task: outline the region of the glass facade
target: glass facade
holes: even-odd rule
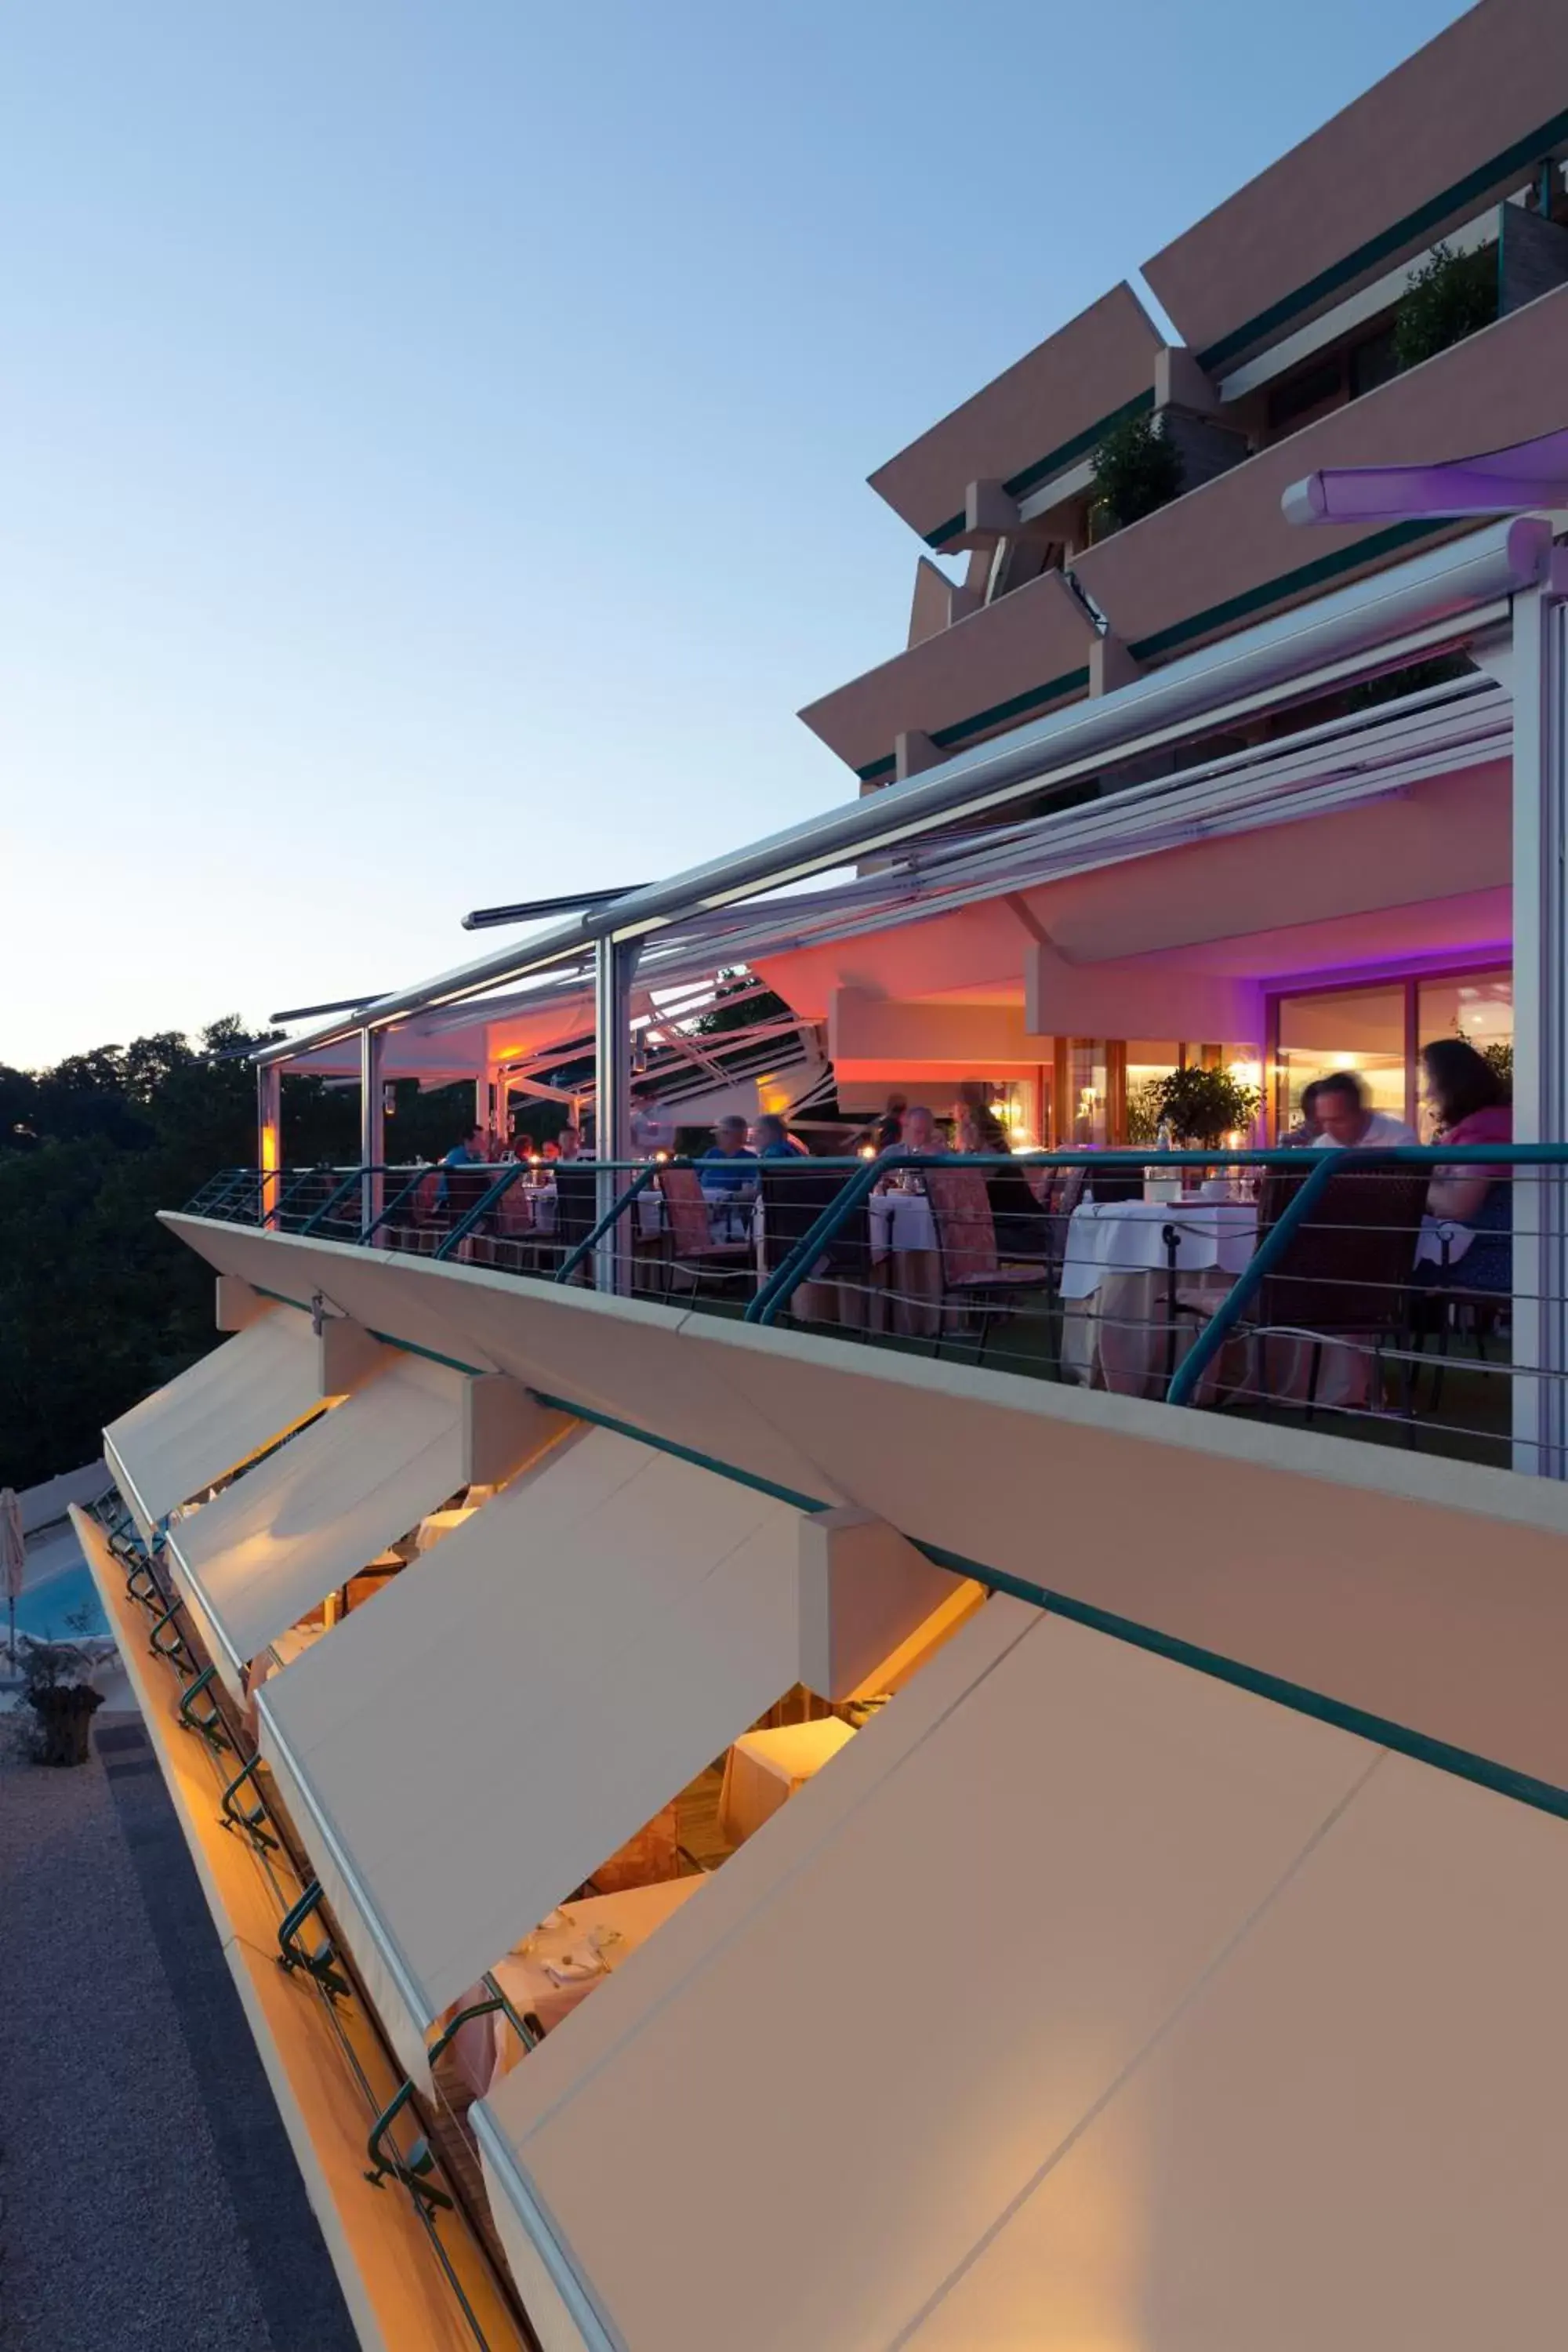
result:
[[[1392,979],[1279,995],[1274,1001],[1271,1125],[1276,1140],[1296,1125],[1304,1087],[1335,1071],[1352,1070],[1360,1076],[1373,1108],[1403,1119],[1426,1136],[1429,1124],[1421,1116],[1419,1101],[1419,1047],[1434,1037],[1460,1035],[1511,1067],[1512,978],[1507,967],[1483,967],[1461,971]]]

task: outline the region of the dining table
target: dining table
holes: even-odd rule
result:
[[[1068,1222],[1060,1281],[1063,1306],[1062,1369],[1068,1378],[1119,1394],[1157,1397],[1201,1326],[1203,1304],[1211,1297],[1215,1306],[1255,1254],[1258,1231],[1258,1203],[1216,1192],[1212,1196],[1190,1195],[1168,1201],[1085,1199]],[[1174,1317],[1174,1290],[1194,1311]]]
[[[750,1732],[736,1739],[726,1754],[717,1822],[722,1837],[737,1846],[752,1836],[855,1737],[853,1727],[837,1717],[830,1717],[806,1722]]]
[[[503,1995],[517,2017],[532,2016],[548,2035],[706,1884],[706,1874],[699,1873],[599,1896],[574,1899],[554,1911],[454,2005],[454,2011],[482,2001],[492,1990]],[[462,2023],[451,2044],[457,2069],[475,2096],[481,2096],[526,2053],[504,2013],[492,2011]]]
[[[873,1299],[872,1326],[908,1338],[934,1338],[942,1326],[943,1286],[939,1237],[930,1199],[912,1181],[896,1179],[888,1188],[872,1193],[868,1207],[872,1268],[876,1290]]]

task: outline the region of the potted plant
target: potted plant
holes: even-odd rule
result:
[[[1426,264],[1414,272],[1394,315],[1394,352],[1399,370],[1408,370],[1495,321],[1499,309],[1499,260],[1495,246],[1459,254],[1438,243]]]
[[[29,1641],[23,1664],[23,1703],[32,1709],[36,1722],[30,1748],[35,1761],[56,1766],[79,1765],[88,1761],[90,1721],[104,1696],[94,1683],[100,1662],[80,1642]],[[86,1611],[66,1622],[84,1633],[89,1618]]]
[[[1261,1099],[1257,1089],[1242,1084],[1226,1069],[1189,1066],[1168,1073],[1158,1084],[1158,1118],[1181,1143],[1190,1148],[1217,1150],[1233,1132],[1246,1132],[1255,1118]]]
[[[1094,487],[1091,512],[1091,534],[1097,541],[1153,512],[1180,495],[1185,478],[1182,453],[1152,416],[1136,415],[1113,426],[1093,452]]]

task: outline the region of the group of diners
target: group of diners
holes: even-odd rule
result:
[[[1444,1247],[1437,1256],[1418,1260],[1412,1278],[1422,1287],[1438,1287],[1463,1263],[1463,1289],[1499,1294],[1511,1289],[1512,1179],[1505,1166],[1458,1164],[1434,1170],[1426,1188],[1426,1214],[1442,1229]],[[1513,1135],[1510,1092],[1504,1074],[1465,1039],[1443,1036],[1421,1048],[1422,1095],[1432,1118],[1435,1141],[1460,1148],[1510,1144]],[[1300,1097],[1298,1122],[1282,1141],[1293,1148],[1394,1148],[1416,1145],[1419,1138],[1405,1121],[1372,1107],[1359,1074],[1345,1069],[1310,1083]]]

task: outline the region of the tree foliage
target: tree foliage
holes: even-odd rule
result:
[[[261,1040],[231,1016],[207,1026],[197,1042],[173,1032],[98,1048],[34,1073],[0,1066],[0,1482],[22,1488],[90,1460],[99,1451],[102,1426],[215,1345],[212,1272],[157,1222],[158,1210],[182,1207],[217,1170],[255,1163],[256,1083],[246,1052]],[[284,1079],[284,1141],[287,1164],[350,1164],[358,1158],[358,1093],[300,1076]],[[405,1084],[388,1128],[388,1154],[398,1159],[439,1156],[473,1118],[472,1086],[424,1094]]]
[[[1137,415],[1114,425],[1098,446],[1093,457],[1095,489],[1093,514],[1096,538],[1125,527],[1157,510],[1181,494],[1185,472],[1181,452],[1148,415]]]
[[[1498,257],[1495,247],[1455,255],[1445,244],[1436,245],[1426,263],[1414,273],[1394,313],[1394,354],[1400,371],[1410,369],[1495,321],[1499,312]]]
[[[1239,1082],[1228,1070],[1189,1065],[1167,1074],[1158,1081],[1158,1116],[1182,1142],[1199,1148],[1217,1149],[1232,1132],[1246,1132],[1256,1116],[1261,1100],[1258,1091]]]

